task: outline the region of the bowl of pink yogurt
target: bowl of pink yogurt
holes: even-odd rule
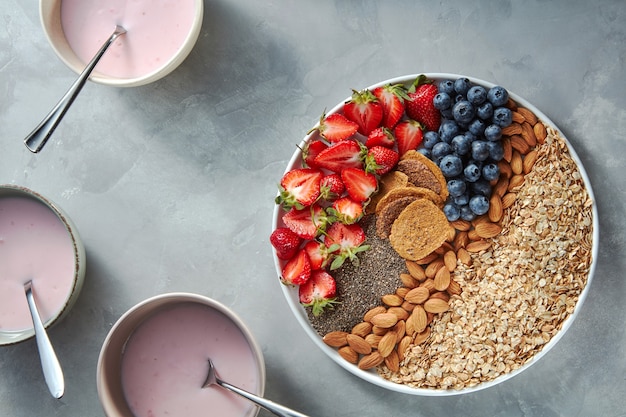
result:
[[[36,192],[24,187],[9,184],[0,186],[0,346],[18,343],[34,336],[34,330],[23,286],[28,280],[32,280],[33,293],[43,324],[47,328],[58,322],[66,316],[77,299],[84,281],[86,262],[85,249],[76,227],[64,211],[49,199]]]
[[[240,318],[230,309],[217,301],[204,296],[190,293],[168,293],[153,297],[139,303],[123,314],[110,330],[102,346],[97,365],[97,387],[99,399],[107,417],[150,417],[162,415],[193,417],[212,415],[223,417],[255,417],[259,411],[255,405],[231,392],[217,386],[202,388],[208,372],[208,358],[212,360],[220,377],[226,381],[247,391],[262,396],[265,388],[265,366],[262,352],[251,332]]]
[[[40,0],[40,19],[46,36],[53,49],[60,59],[77,74],[81,72],[87,64],[113,32],[117,24],[122,26],[128,31],[110,45],[90,76],[90,80],[103,84],[122,87],[138,86],[154,82],[169,74],[183,62],[192,50],[199,36],[202,24],[204,4],[204,0]]]

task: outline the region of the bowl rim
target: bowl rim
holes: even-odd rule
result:
[[[86,254],[84,245],[76,226],[63,209],[51,200],[38,192],[24,186],[12,184],[0,184],[0,198],[11,196],[17,196],[31,199],[40,202],[52,211],[63,224],[72,242],[74,255],[74,270],[72,287],[61,309],[49,319],[44,322],[44,326],[46,329],[56,324],[65,318],[77,300],[83,286],[85,276],[86,264]],[[34,326],[30,328],[15,332],[4,332],[0,329],[0,346],[7,346],[17,344],[35,337]]]
[[[204,5],[204,0],[193,0],[195,11],[191,27],[178,52],[165,61],[162,66],[151,72],[138,77],[126,78],[116,78],[100,73],[95,69],[88,79],[100,84],[118,87],[135,87],[145,85],[161,79],[173,71],[186,59],[193,49],[199,37],[203,23]],[[82,72],[86,64],[79,59],[70,47],[63,33],[61,22],[58,16],[62,0],[39,0],[39,20],[45,36],[49,44],[59,59],[77,75]]]
[[[132,417],[126,404],[116,404],[114,399],[113,390],[123,397],[120,384],[112,388],[104,379],[118,378],[121,369],[110,371],[107,366],[112,354],[115,358],[121,360],[125,344],[136,329],[156,312],[168,306],[192,302],[211,308],[221,313],[234,323],[241,332],[248,343],[257,363],[257,372],[259,380],[258,395],[263,396],[265,391],[266,377],[266,370],[263,352],[254,335],[250,329],[235,311],[219,301],[204,295],[188,292],[169,292],[152,296],[137,303],[124,312],[111,327],[101,347],[97,362],[96,373],[97,391],[100,404],[108,417]],[[117,348],[113,344],[117,331],[124,331],[123,342],[119,339],[115,344],[120,346],[120,351],[116,353],[109,350]],[[259,407],[252,407],[246,417],[255,417],[259,411]],[[122,329],[128,322],[134,320],[135,324],[126,329]]]
[[[590,180],[582,162],[572,145],[555,123],[544,113],[531,103],[507,88],[509,95],[516,103],[529,109],[541,120],[556,131],[566,143],[572,159],[576,162],[590,199],[592,203],[592,241],[591,261],[586,284],[581,293],[572,313],[563,323],[561,328],[540,351],[535,354],[520,368],[500,376],[491,381],[484,382],[472,387],[460,389],[440,389],[416,388],[392,382],[381,377],[373,370],[361,370],[355,365],[349,363],[338,354],[337,350],[325,344],[310,324],[305,310],[298,301],[297,290],[281,283],[278,279],[281,290],[294,316],[309,337],[326,355],[340,366],[355,376],[373,384],[392,391],[406,394],[422,396],[451,396],[467,394],[483,390],[497,385],[510,379],[524,371],[536,363],[548,353],[564,335],[577,317],[588,294],[595,273],[598,256],[599,238],[599,222],[596,202]],[[489,88],[498,85],[475,77],[452,73],[435,72],[431,73],[417,73],[395,77],[370,85],[367,89],[371,89],[389,84],[394,84],[398,83],[409,84],[422,74],[432,80],[467,78],[473,83]],[[312,130],[304,137],[291,157],[284,172],[285,173],[300,163],[300,151],[311,138],[316,135],[315,127],[319,126],[319,120]],[[272,231],[281,225],[280,216],[282,208],[277,204],[273,210],[272,223]],[[276,256],[276,252],[272,248],[272,255],[277,276],[281,277],[281,266],[283,262]],[[338,112],[343,108],[344,103],[350,99],[349,95],[325,114],[329,115]]]

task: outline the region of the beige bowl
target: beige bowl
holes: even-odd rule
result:
[[[122,382],[123,357],[127,349],[129,339],[146,320],[161,312],[167,314],[172,308],[190,303],[206,307],[220,313],[240,330],[256,364],[255,369],[250,370],[250,376],[256,379],[257,390],[252,392],[262,397],[265,386],[265,366],[262,352],[250,331],[238,316],[231,310],[215,300],[199,295],[187,293],[169,293],[156,296],[139,303],[126,312],[114,325],[107,336],[102,346],[97,365],[97,389],[100,401],[107,417],[135,417],[127,401]],[[258,407],[251,405],[247,412],[235,417],[255,417],[258,412]],[[223,370],[228,369],[229,360],[222,358]],[[203,371],[208,369],[208,365],[199,363],[198,368]],[[185,344],[186,338],[175,340],[179,344]],[[208,387],[207,389],[221,390],[221,387]],[[173,336],[168,332],[168,339]],[[175,395],[172,390],[168,395]],[[220,358],[210,358],[215,361]],[[221,371],[218,365],[218,373]]]
[[[132,78],[118,78],[98,72],[96,67],[89,80],[102,84],[120,87],[128,87],[144,85],[158,80],[169,74],[183,62],[192,50],[198,38],[202,25],[204,4],[204,0],[193,0],[194,16],[189,32],[175,54],[163,62],[161,66],[151,72]],[[61,6],[62,0],[40,0],[40,18],[46,37],[57,55],[68,67],[78,74],[84,69],[87,63],[80,60],[67,42],[61,22]],[[112,33],[115,26],[111,26]]]
[[[16,197],[30,199],[41,203],[52,211],[63,224],[71,241],[74,251],[74,269],[69,292],[61,305],[54,307],[56,312],[48,319],[44,321],[44,326],[47,328],[62,320],[68,313],[76,301],[83,285],[86,265],[86,258],[85,249],[76,227],[64,211],[54,203],[40,194],[27,188],[14,185],[5,184],[0,186],[0,198]],[[18,343],[28,339],[34,336],[34,330],[32,326],[24,330],[14,331],[8,331],[0,329],[0,346]],[[37,294],[37,289],[34,284],[34,290],[35,300],[46,295],[42,293]],[[26,299],[24,295],[24,306],[26,306]],[[42,314],[40,305],[40,314]]]

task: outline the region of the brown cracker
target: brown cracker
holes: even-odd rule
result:
[[[409,177],[409,181],[415,185],[429,188],[438,193],[443,201],[446,201],[448,197],[447,182],[440,169],[432,160],[415,150],[411,150],[406,152],[401,158],[397,167],[398,170],[405,173]]]

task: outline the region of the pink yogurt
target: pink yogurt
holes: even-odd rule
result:
[[[34,199],[22,197],[0,197],[0,331],[22,331],[33,327],[24,291],[24,283],[32,278],[34,296],[44,323],[59,314],[63,308],[74,286],[75,258],[73,242],[64,224],[49,207]]]
[[[195,15],[194,0],[61,0],[61,23],[68,43],[79,59],[87,64],[119,24],[126,29],[127,33],[116,40],[108,49],[94,70],[102,74],[119,78],[136,78],[153,72],[161,68],[174,56],[190,33]]]
[[[253,404],[218,386],[202,388],[207,375],[208,365],[207,358],[211,358],[223,379],[245,390],[255,393],[259,386],[258,364],[246,338],[236,325],[222,313],[207,306],[193,303],[184,303],[158,311],[141,324],[127,341],[122,360],[122,387],[128,404],[136,417],[186,416],[191,417],[212,415],[223,417],[239,417],[251,415]]]

